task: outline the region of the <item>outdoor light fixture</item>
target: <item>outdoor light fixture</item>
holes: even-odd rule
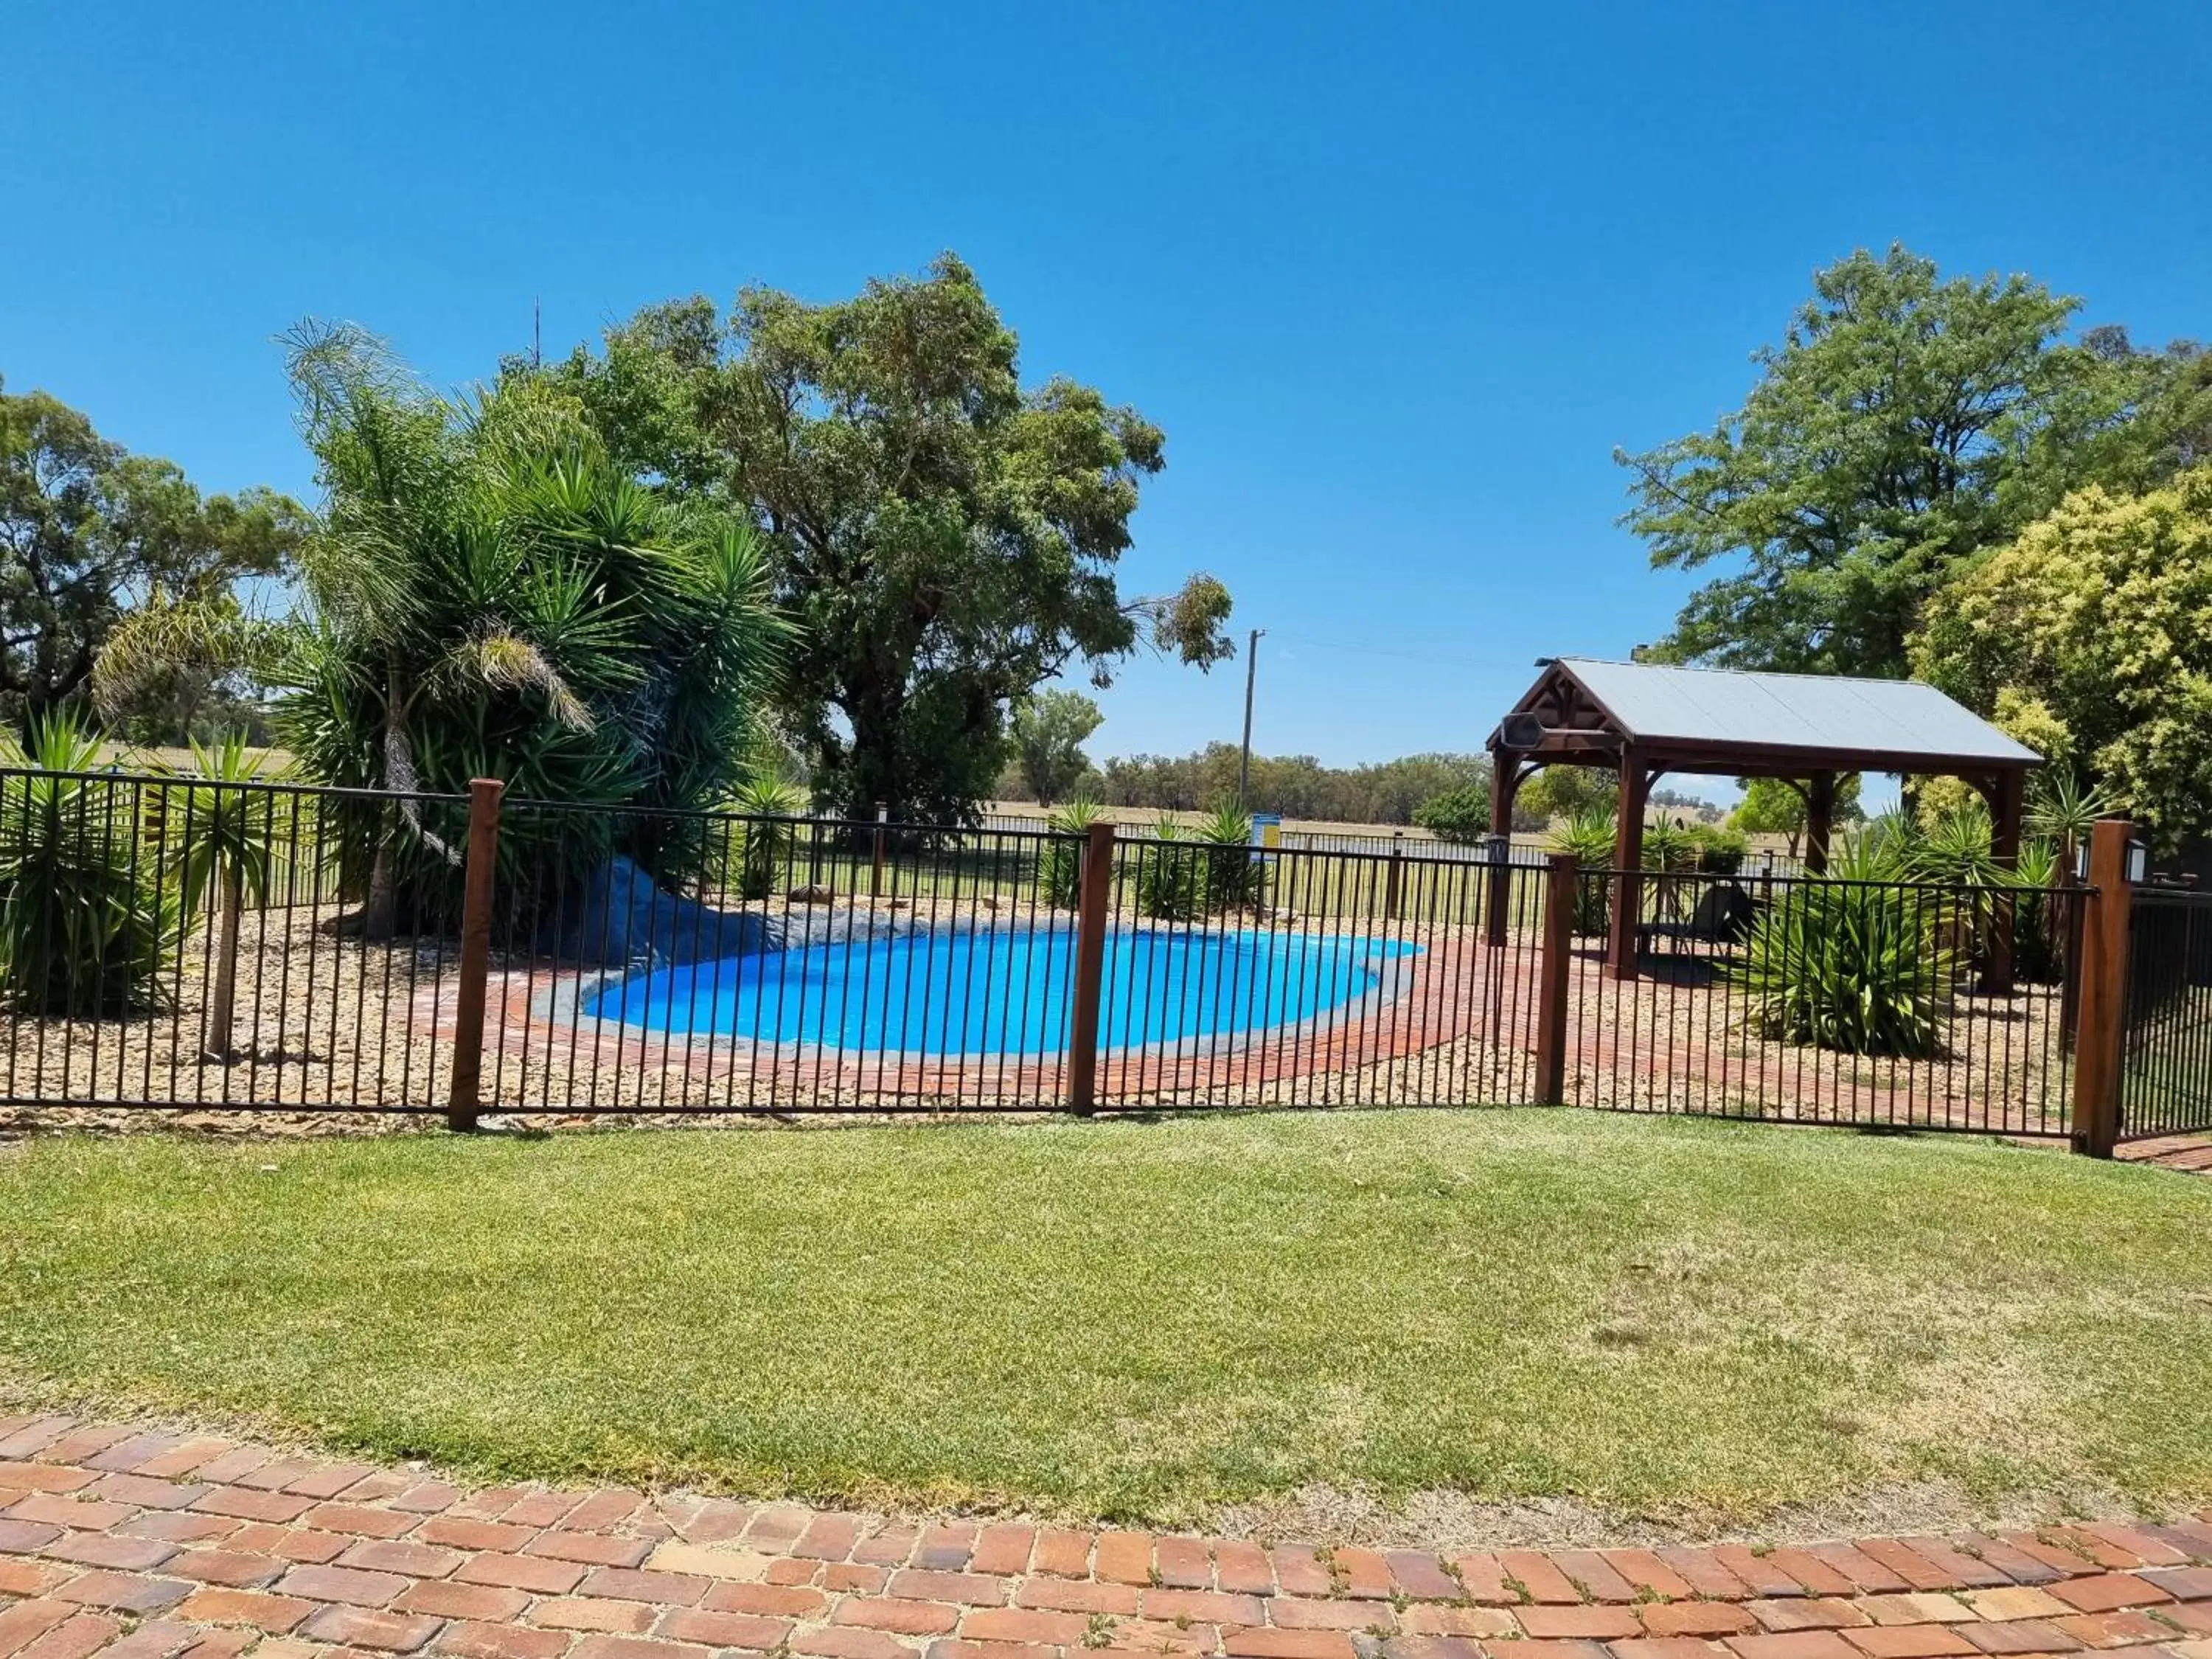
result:
[[[2131,884],[2142,884],[2148,877],[2147,843],[2131,838],[2126,850],[2124,878]],[[2086,882],[2090,874],[2091,845],[2087,839],[2077,843],[2075,851],[2075,874],[2077,879]]]

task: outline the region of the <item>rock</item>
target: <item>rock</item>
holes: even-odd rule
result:
[[[808,905],[834,903],[834,894],[831,889],[821,884],[809,884],[790,890],[787,896],[791,902]]]
[[[573,923],[548,945],[564,960],[599,966],[708,961],[781,949],[781,931],[768,916],[757,913],[719,911],[697,901],[664,892],[628,857],[617,854],[594,876]]]

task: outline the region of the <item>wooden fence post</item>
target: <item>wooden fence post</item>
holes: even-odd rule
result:
[[[465,868],[464,908],[454,1023],[453,1057],[447,1126],[455,1132],[472,1132],[477,1127],[500,809],[505,784],[496,778],[471,780]]]
[[[888,809],[887,803],[879,800],[875,803],[875,826],[872,837],[872,859],[870,894],[872,900],[881,896],[882,878],[886,854]]]
[[[1403,831],[1396,831],[1394,835],[1388,866],[1385,900],[1385,914],[1387,921],[1399,921],[1401,896],[1403,852]]]
[[[2110,817],[2096,822],[2091,841],[2088,884],[2094,890],[2082,935],[2071,1141],[2074,1152],[2097,1158],[2111,1158],[2119,1133],[2130,899],[2127,866],[2133,826],[2125,817]]]
[[[1565,1104],[1567,1009],[1576,889],[1579,876],[1577,860],[1572,854],[1555,854],[1548,860],[1539,975],[1536,1042],[1535,1104]]]
[[[1102,1008],[1102,982],[1115,838],[1115,824],[1103,820],[1090,824],[1080,868],[1079,915],[1068,1048],[1069,1108],[1078,1115],[1088,1115],[1095,1112],[1097,1060]]]

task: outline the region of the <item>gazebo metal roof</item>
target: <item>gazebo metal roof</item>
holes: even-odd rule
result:
[[[1586,764],[1611,764],[1623,748],[1634,745],[1671,772],[1774,773],[1803,777],[1822,769],[1974,774],[2039,766],[2041,757],[1933,687],[1916,682],[1694,668],[1566,657],[1553,659],[1489,743],[1528,759]]]

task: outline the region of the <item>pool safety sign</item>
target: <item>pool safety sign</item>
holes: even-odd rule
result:
[[[1259,851],[1262,863],[1271,861],[1270,855],[1281,846],[1281,816],[1274,813],[1253,813],[1251,817],[1251,839],[1253,847]]]

